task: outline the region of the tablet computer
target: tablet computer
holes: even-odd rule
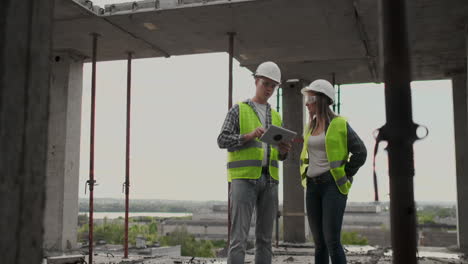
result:
[[[297,133],[293,131],[280,127],[273,125],[271,125],[259,139],[259,140],[268,144],[277,145],[282,141],[289,141],[293,140]]]

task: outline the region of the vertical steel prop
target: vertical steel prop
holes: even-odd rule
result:
[[[228,83],[229,81],[228,101],[228,110],[231,109],[232,105],[232,101],[233,101],[232,97],[233,91],[233,70],[234,42],[234,38],[235,34],[234,32],[230,32],[228,33],[229,37],[229,78]]]
[[[276,242],[275,244],[278,249],[279,245],[279,221],[280,217],[279,204],[279,194],[277,194],[276,199],[277,212],[275,222],[275,236]],[[277,90],[277,111],[279,114],[280,110],[280,107],[281,87],[278,87]]]
[[[340,112],[341,100],[341,88],[339,84],[337,85],[336,82],[336,75],[334,71],[332,74],[332,84],[334,88],[337,86],[337,94],[337,98],[333,105],[332,106],[334,113],[336,110],[336,112],[339,116]]]
[[[277,101],[277,111],[279,114],[280,110],[280,101],[281,93],[280,95],[281,89],[281,87],[278,87],[277,90],[277,99],[276,97]]]
[[[334,89],[335,87],[336,82],[335,78],[335,74],[333,71],[332,76],[332,85]],[[333,112],[336,112],[337,105],[336,101],[335,101],[332,106]]]
[[[124,258],[128,258],[128,235],[129,201],[130,177],[130,135],[131,101],[131,83],[132,67],[131,69],[132,63],[132,53],[128,51],[127,70],[127,102],[126,125],[126,160],[125,181],[124,185],[125,191],[125,225],[124,230],[125,228],[124,241]]]
[[[380,5],[383,52],[386,117],[387,122],[379,131],[377,141],[384,140],[388,142],[387,148],[388,154],[390,185],[391,241],[393,252],[393,263],[417,264],[416,215],[413,186],[414,168],[413,144],[418,138],[416,134],[417,125],[413,123],[410,84],[411,79],[407,29],[406,0],[381,0]]]
[[[338,89],[337,96],[338,97],[337,100],[338,101],[337,106],[337,114],[339,115],[341,111],[341,88],[340,84],[338,84],[338,88],[336,89]]]
[[[95,121],[96,90],[96,70],[97,48],[97,40],[99,35],[95,33],[91,34],[92,38],[92,65],[91,104],[91,114],[90,137],[90,156],[89,179],[87,182],[90,191],[89,206],[89,231],[88,235],[89,243],[89,256],[88,263],[93,263],[93,222],[94,200],[94,187],[96,182],[94,176],[94,159]]]
[[[229,78],[228,83],[229,81],[228,100],[228,110],[232,108],[232,104],[233,98],[232,100],[233,86],[233,68],[234,40],[235,32],[230,32],[228,33],[229,39]],[[231,184],[232,183],[228,182],[228,233],[227,250],[228,250],[230,245],[231,227]]]

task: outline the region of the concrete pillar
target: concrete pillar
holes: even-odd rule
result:
[[[465,63],[465,67],[460,74],[453,77],[452,79],[454,118],[456,166],[457,204],[457,218],[458,246],[463,253],[468,254],[468,172],[468,85],[467,81],[468,67]],[[466,34],[466,52],[465,56],[468,57],[468,31]]]
[[[457,214],[458,244],[460,249],[466,254],[468,254],[468,95],[467,74],[461,74],[452,78],[453,95],[454,117],[455,146],[456,158],[456,166],[457,202]]]
[[[283,162],[283,230],[284,242],[301,243],[305,242],[304,194],[304,190],[301,184],[301,179],[299,171],[300,163],[300,155],[302,144],[295,143],[292,150],[289,154],[287,160]],[[308,83],[300,80],[295,82],[287,82],[282,86],[283,96],[283,122],[285,127],[297,132],[300,137],[303,132],[303,98],[300,90]]]
[[[43,219],[45,195],[45,185],[46,173],[49,93],[50,59],[53,11],[53,1],[1,0],[0,5],[0,161],[0,206],[1,210],[0,225],[0,242],[1,262],[20,264],[41,263],[42,259]]]
[[[81,117],[83,66],[83,59],[70,53],[54,53],[53,58],[50,92],[50,109],[48,143],[47,175],[46,188],[46,207],[44,219],[44,249],[53,252],[61,252],[76,248],[76,241],[78,205],[79,176]]]

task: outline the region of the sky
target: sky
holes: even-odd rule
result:
[[[217,138],[228,109],[228,53],[213,53],[209,54],[133,60],[131,124],[131,160],[130,199],[208,200],[227,201],[226,161],[227,152],[217,147]],[[415,162],[415,201],[456,201],[452,92],[450,80],[412,82],[413,122],[429,127],[429,137],[414,144]],[[95,189],[95,197],[125,198],[122,187],[125,178],[126,61],[98,62],[97,68],[96,120],[95,135],[95,178],[98,184]],[[346,117],[353,128],[363,140],[368,150],[367,161],[357,174],[348,199],[352,202],[373,202],[372,160],[375,141],[371,132],[385,124],[384,84],[341,85],[341,115]],[[80,197],[89,197],[84,192],[85,183],[89,176],[89,149],[91,85],[91,64],[84,64],[80,172]],[[251,72],[234,61],[233,101],[238,102],[253,96],[255,92],[254,80]],[[388,200],[388,176],[387,155],[382,144],[376,160],[380,196],[382,200]],[[276,93],[270,99],[270,104],[276,108]],[[280,182],[280,202],[283,198],[283,188]]]

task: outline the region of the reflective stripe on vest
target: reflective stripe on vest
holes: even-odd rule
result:
[[[349,156],[347,145],[347,127],[346,120],[341,117],[335,117],[331,122],[326,132],[325,143],[326,151],[331,173],[340,192],[344,194],[348,194],[351,187],[351,182],[345,174],[345,170],[344,169]],[[311,130],[307,129],[304,135],[304,143],[301,155],[301,162],[300,171],[302,179],[302,183],[305,188],[306,184],[307,170],[309,164],[307,143],[311,134]]]
[[[348,180],[349,179],[345,176],[341,177],[340,179],[336,180],[336,184],[339,186],[342,186],[344,183],[345,185]]]
[[[329,163],[331,169],[337,168],[343,165],[343,163],[344,165],[346,161],[342,160],[337,160],[339,161],[333,161]]]
[[[241,146],[228,149],[228,161],[227,165],[228,171],[228,181],[235,179],[257,179],[261,177],[262,163],[264,152],[262,143],[256,139],[248,142]],[[249,133],[262,125],[260,120],[251,106],[246,103],[239,103],[239,118],[240,134],[245,134]],[[279,180],[278,166],[278,160],[279,152],[277,148],[270,146],[269,172],[272,178]],[[271,112],[272,124],[280,127],[282,123],[279,114],[274,109],[270,108]]]
[[[228,162],[227,167],[228,169],[232,168],[249,167],[261,167],[262,165],[262,161],[256,160],[239,160],[241,161],[236,161]],[[272,160],[270,164],[270,166],[272,166],[278,168],[279,166],[278,161]]]

